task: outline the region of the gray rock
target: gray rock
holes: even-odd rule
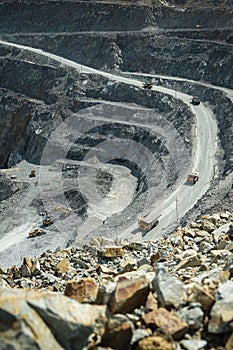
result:
[[[212,249],[214,248],[214,245],[208,242],[205,241],[201,242],[201,243],[199,247],[200,252],[203,253],[207,253]]]
[[[220,217],[220,215],[218,214],[214,214],[210,216],[208,216],[208,220],[214,224],[215,225],[221,220]]]
[[[217,292],[215,297],[217,301],[222,300],[224,300],[226,302],[233,302],[233,281],[229,280],[228,281],[220,285]]]
[[[202,283],[203,280],[207,280],[215,279],[215,280],[219,278],[219,276],[222,272],[222,268],[218,267],[210,270],[206,271],[191,278],[191,280],[197,282]]]
[[[148,259],[144,257],[144,258],[141,259],[137,261],[137,266],[140,267],[144,265],[150,265],[150,260],[148,260]]]
[[[165,271],[165,270],[166,269],[158,267],[156,271],[156,275],[152,283],[153,290],[157,292],[159,304],[164,307],[168,307],[175,306],[176,308],[185,303],[187,297],[185,289],[180,281]]]
[[[31,276],[31,272],[28,266],[23,264],[20,268],[20,272],[23,278],[24,277],[29,277]]]
[[[43,281],[45,281],[49,284],[51,284],[59,280],[60,279],[55,276],[51,274],[47,273],[43,273],[41,277]]]
[[[132,345],[138,342],[139,340],[149,336],[152,335],[152,331],[148,328],[146,329],[137,329],[133,331],[133,335],[130,343]]]
[[[129,243],[124,246],[126,249],[133,250],[137,250],[139,251],[145,249],[143,248],[147,248],[147,244],[144,242],[138,242],[137,241]]]
[[[208,329],[210,333],[220,334],[225,333],[229,331],[233,331],[233,282],[229,280],[224,283],[220,285],[215,296],[216,301],[212,308],[210,314],[211,318],[208,325]]]
[[[30,282],[25,279],[23,279],[19,281],[18,284],[19,286],[26,289],[26,288],[30,288],[31,284]]]
[[[199,340],[193,339],[188,340],[184,339],[185,340],[180,341],[180,343],[184,349],[189,350],[200,350],[204,349],[207,344],[207,341],[203,340]]]
[[[35,349],[47,350],[49,343],[49,347],[55,350],[61,350],[63,349],[55,339],[54,336],[46,324],[35,310],[32,309],[27,302],[27,295],[30,293],[20,290],[12,290],[8,291],[4,291],[0,296],[0,318],[1,340],[0,349],[30,349],[37,350]],[[50,293],[41,294],[39,297],[37,293],[33,292],[29,295],[31,299],[39,299]]]
[[[216,227],[215,228],[215,224],[206,219],[205,218],[202,222],[202,229],[210,233],[210,232],[214,231]]]
[[[228,223],[229,224],[225,224],[221,226],[212,232],[215,241],[218,242],[221,238],[223,236],[227,233],[229,234],[229,233],[228,229],[229,231],[230,224]]]
[[[201,305],[197,303],[192,303],[192,304],[177,311],[176,314],[184,321],[189,325],[189,328],[196,330],[201,328],[204,316],[204,313],[201,308]]]
[[[137,261],[134,257],[133,259],[129,259],[125,261],[122,263],[121,264],[120,268],[119,273],[129,272],[133,271],[137,269]]]
[[[228,333],[233,331],[233,301],[227,301],[221,300],[216,302],[213,306],[211,310],[210,317],[211,317],[208,325],[208,329],[209,333],[220,334]]]
[[[197,255],[197,251],[193,249],[188,249],[184,251],[179,255],[179,257],[181,260],[192,257],[192,256],[196,256]]]
[[[108,283],[104,283],[99,285],[98,296],[97,294],[96,304],[109,305],[111,305],[110,304],[112,300],[113,294],[116,288],[116,282],[110,282]]]
[[[61,345],[67,349],[72,348],[74,343],[77,350],[81,349],[87,344],[87,340],[90,334],[92,334],[96,327],[98,321],[98,326],[101,327],[101,324],[105,322],[106,306],[102,305],[101,306],[97,305],[81,304],[74,300],[65,296],[58,294],[51,294],[47,293],[47,294],[36,299],[31,297],[29,293],[27,296],[28,303],[33,309],[37,311],[40,316],[49,327]]]
[[[202,256],[196,253],[195,254],[188,257],[184,259],[176,266],[175,271],[178,271],[179,269],[191,267],[196,267],[201,266],[201,265],[203,261]]]
[[[226,249],[227,245],[228,247],[229,241],[225,240],[221,240],[221,242],[220,240],[216,246],[217,251],[218,250],[222,250]]]
[[[227,220],[231,217],[231,213],[227,211],[228,212],[220,212],[220,214],[219,214],[221,219],[226,219]]]
[[[229,236],[233,236],[233,221],[229,226],[229,228],[227,232]]]
[[[3,268],[5,267],[0,266],[0,274],[2,275],[3,274],[7,274],[7,269]]]

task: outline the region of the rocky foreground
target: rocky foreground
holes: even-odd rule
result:
[[[180,228],[166,239],[162,239],[158,242],[108,242],[101,238],[93,240],[83,247],[72,247],[54,252],[48,251],[34,259],[24,258],[21,267],[0,268],[0,349],[110,349],[171,350],[175,349],[198,350],[205,349],[218,350],[223,349],[228,350],[233,349],[233,216],[229,211],[206,216],[184,228]]]

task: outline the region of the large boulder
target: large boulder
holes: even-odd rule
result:
[[[17,290],[5,290],[0,297],[0,330],[1,346],[10,347],[13,349],[38,349],[47,350],[49,343],[49,348],[54,350],[69,349],[75,349],[80,350],[87,345],[88,337],[94,332],[102,334],[105,321],[106,306],[82,304],[63,295],[49,292],[37,292]]]

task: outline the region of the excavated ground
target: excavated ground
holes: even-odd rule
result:
[[[197,96],[212,109],[217,120],[219,129],[218,152],[216,158],[215,176],[207,194],[180,223],[184,222],[214,208],[233,210],[232,195],[233,146],[232,135],[232,97],[223,90],[214,89],[211,84],[232,89],[233,76],[232,65],[232,34],[233,22],[231,1],[223,1],[219,6],[202,8],[190,6],[185,9],[180,1],[177,7],[162,5],[159,1],[147,6],[67,1],[18,2],[11,0],[0,4],[0,39],[38,48],[69,59],[81,64],[143,81],[152,80],[154,84],[164,86],[175,90],[173,96],[113,81],[100,75],[86,74],[64,66],[51,58],[0,43],[0,70],[1,74],[0,105],[0,159],[1,175],[0,205],[1,225],[0,240],[1,250],[0,263],[19,263],[22,256],[31,252],[31,257],[49,249],[67,246],[77,241],[77,225],[83,227],[83,235],[90,230],[103,233],[119,231],[137,219],[138,214],[150,206],[155,200],[159,203],[177,186],[190,168],[195,124],[195,119],[189,107],[177,98],[176,92],[184,92]],[[48,233],[44,236],[27,240],[29,230],[41,226]],[[42,220],[47,213],[58,223],[47,228],[42,226]],[[197,81],[181,81],[156,77],[156,74],[178,77]],[[72,211],[72,215],[62,216],[60,210],[69,207]],[[32,169],[36,170],[37,178],[28,178]]]

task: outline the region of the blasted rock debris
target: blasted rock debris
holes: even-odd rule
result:
[[[166,239],[162,239],[156,243],[151,241],[130,242],[124,241],[109,241],[100,237],[94,239],[81,248],[75,247],[54,251],[47,251],[37,258],[24,257],[21,266],[0,267],[0,329],[1,349],[36,348],[49,349],[131,349],[146,350],[150,349],[169,350],[177,349],[192,350],[210,349],[215,350],[232,349],[233,315],[233,250],[232,231],[233,215],[228,211],[205,216],[185,227],[180,227]],[[211,223],[214,229],[205,230]]]

